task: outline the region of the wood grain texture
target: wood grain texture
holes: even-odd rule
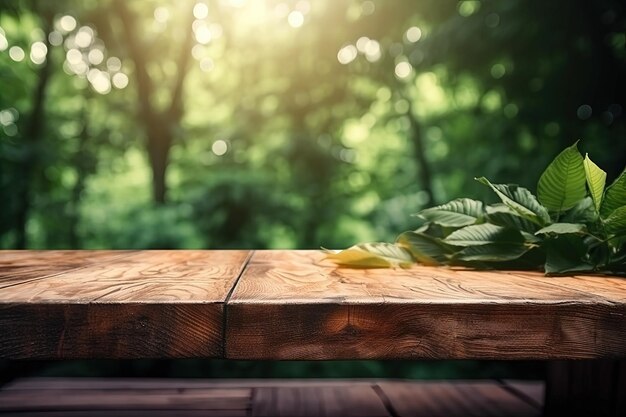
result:
[[[622,304],[626,303],[626,278],[622,277],[601,275],[579,276],[547,277],[538,274],[525,271],[517,271],[513,272],[505,272],[508,274],[531,279],[534,281],[544,282],[548,282],[553,285],[572,290],[580,291],[586,293],[598,296],[608,301]]]
[[[47,251],[41,250],[5,250],[0,252],[0,288],[2,288],[35,279],[39,279],[91,265],[95,263],[110,261],[128,255],[132,251],[95,251],[87,250],[83,251],[73,250]]]
[[[223,303],[246,262],[249,251],[141,251],[119,258],[100,262],[81,268],[35,280],[31,279],[0,291],[0,358],[136,358],[221,357],[223,349]]]
[[[133,302],[142,303],[187,303],[191,302],[212,303],[223,303],[245,263],[250,251],[206,251],[198,250],[158,251],[139,251],[118,259],[105,260],[80,269],[70,271],[34,281],[29,281],[12,286],[9,291],[0,292],[0,302],[49,303],[53,302],[70,303],[114,302],[125,303]]]
[[[541,410],[529,404],[495,384],[487,382],[424,382],[406,383],[380,382],[378,385],[389,401],[395,415],[399,417],[526,417],[532,416],[537,417],[541,416]]]
[[[588,292],[583,289],[569,289],[538,274],[528,277],[489,271],[460,270],[417,266],[408,270],[339,268],[323,259],[324,255],[318,251],[256,251],[227,304],[226,357],[236,359],[398,359],[426,358],[449,359],[540,359],[622,357],[626,355],[626,303],[619,301],[620,293],[608,299],[601,294]]]

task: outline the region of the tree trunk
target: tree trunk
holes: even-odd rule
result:
[[[410,134],[414,155],[418,165],[420,185],[428,197],[428,205],[435,205],[437,202],[435,198],[433,189],[431,168],[428,160],[426,154],[422,131],[421,126],[417,118],[413,112],[412,104],[410,104],[409,109],[407,113],[410,123]]]
[[[14,245],[16,249],[25,249],[28,245],[27,225],[32,205],[32,186],[34,175],[37,170],[36,166],[39,162],[40,143],[45,124],[45,98],[49,82],[51,70],[51,54],[49,41],[47,35],[52,28],[53,14],[46,13],[43,18],[44,42],[49,51],[45,60],[38,72],[38,80],[33,97],[33,103],[30,116],[26,118],[27,124],[24,130],[23,139],[26,150],[21,169],[20,174],[15,223],[15,232],[16,236]]]
[[[167,196],[167,190],[166,173],[169,160],[169,154],[173,140],[172,132],[165,125],[161,128],[149,128],[148,147],[149,159],[152,172],[152,183],[153,199],[156,204],[165,204]]]
[[[128,7],[125,0],[117,0],[115,6],[123,27],[131,58],[134,62],[139,100],[139,117],[147,137],[146,144],[152,175],[152,183],[153,199],[156,204],[165,204],[167,197],[167,184],[166,177],[170,151],[174,141],[174,134],[173,127],[180,124],[184,108],[182,97],[184,83],[188,70],[193,39],[192,25],[194,18],[190,7],[188,24],[186,28],[186,34],[180,49],[180,55],[177,61],[178,72],[173,82],[169,106],[163,110],[156,109],[152,101],[155,91],[155,85],[147,70],[148,58],[145,53],[146,49],[137,31],[140,26],[137,18]]]

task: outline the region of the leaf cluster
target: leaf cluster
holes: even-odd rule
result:
[[[356,267],[384,267],[397,266],[406,267],[416,262],[428,265],[456,265],[477,268],[504,269],[541,269],[548,275],[557,275],[579,273],[606,273],[619,275],[626,273],[626,168],[610,186],[606,187],[606,173],[587,156],[582,157],[576,143],[561,152],[540,176],[536,196],[527,189],[514,184],[494,184],[484,177],[475,179],[489,188],[499,197],[500,203],[487,205],[480,201],[466,198],[456,199],[445,204],[423,210],[415,215],[422,223],[418,229],[400,234],[395,243],[377,243],[359,244],[338,253],[328,252],[328,257],[338,264]]]

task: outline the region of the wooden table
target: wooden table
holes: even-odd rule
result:
[[[555,363],[551,368],[546,406],[550,414],[567,407],[574,412],[593,406],[595,415],[626,415],[626,320],[626,278],[588,275],[550,279],[538,273],[481,271],[416,266],[410,269],[339,269],[318,251],[3,251],[0,258],[0,358],[204,358],[255,359],[490,359],[593,360]]]

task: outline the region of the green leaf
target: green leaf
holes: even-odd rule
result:
[[[507,261],[511,261],[519,258],[530,250],[531,248],[522,244],[514,243],[516,244],[494,243],[493,244],[489,244],[467,247],[455,255],[453,259],[464,261],[500,262]]]
[[[494,204],[485,207],[487,215],[488,222],[496,225],[515,229],[530,233],[534,233],[539,228],[536,224],[521,216],[504,204]]]
[[[428,221],[447,227],[460,227],[470,225],[476,223],[477,219],[483,216],[483,202],[465,198],[450,201],[449,203],[423,210],[416,215]]]
[[[525,240],[519,231],[498,226],[487,223],[482,224],[467,226],[450,234],[444,241],[449,244],[462,247],[471,246],[491,244],[523,244]]]
[[[595,210],[593,201],[591,197],[587,196],[571,209],[566,212],[560,219],[562,222],[571,223],[579,223],[592,224],[598,222],[598,214]]]
[[[609,234],[620,235],[626,235],[626,204],[625,206],[620,207],[613,211],[609,217],[604,221],[604,225],[605,229]]]
[[[342,266],[368,268],[408,267],[414,264],[414,260],[410,253],[405,249],[396,245],[387,243],[366,243],[353,246],[337,253],[329,250],[324,250],[327,255],[327,258]]]
[[[599,213],[606,180],[606,173],[590,160],[587,153],[584,160],[584,166],[587,184],[596,209]]]
[[[620,175],[607,189],[601,206],[600,213],[605,218],[609,216],[613,211],[622,206],[626,206],[626,168]]]
[[[556,275],[577,272],[586,272],[594,270],[594,265],[588,262],[587,257],[588,248],[580,237],[572,235],[560,235],[553,239],[550,239],[545,242],[546,254],[545,273],[548,275]]]
[[[476,178],[480,182],[488,186],[498,195],[502,202],[521,216],[541,226],[543,226],[550,221],[550,217],[546,208],[541,205],[533,194],[525,188],[512,184],[507,185],[501,184],[492,184],[486,177]]]
[[[585,224],[571,223],[554,223],[550,225],[541,229],[534,234],[539,235],[549,235],[572,234],[584,234],[587,232],[587,228]]]
[[[422,233],[416,232],[405,232],[398,237],[396,244],[408,250],[417,261],[426,265],[438,265],[448,260],[447,255],[453,254],[458,249],[453,246],[445,243],[439,238]]]
[[[585,182],[585,172],[583,164],[583,159],[578,150],[576,143],[562,151],[552,162],[543,173],[538,181],[537,192],[538,199],[549,211],[560,212],[566,210],[576,205],[577,202],[585,197],[586,193]]]

